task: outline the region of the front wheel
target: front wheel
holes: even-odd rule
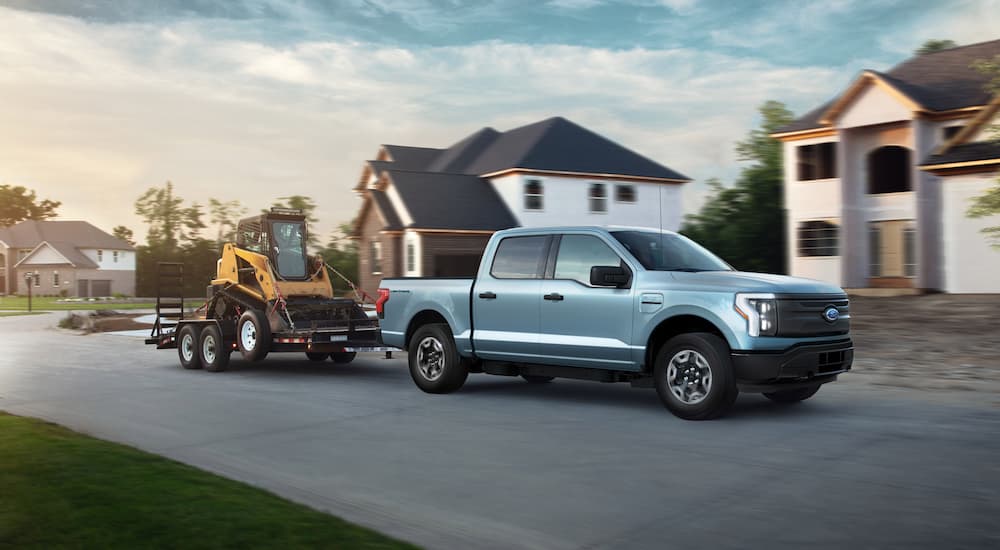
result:
[[[719,337],[710,333],[689,333],[673,337],[661,347],[656,356],[654,370],[654,381],[657,392],[663,405],[678,417],[690,420],[705,420],[720,417],[727,412],[735,401],[738,394],[727,343]]]
[[[461,360],[448,325],[444,324],[428,324],[417,329],[409,343],[408,348],[409,369],[413,380],[420,389],[428,393],[450,393],[460,388],[464,383],[468,375],[468,370]]]
[[[772,392],[767,392],[762,395],[775,402],[788,404],[801,402],[811,397],[817,393],[820,388],[821,384],[817,384],[795,389]]]
[[[264,313],[256,309],[249,309],[242,314],[237,323],[237,338],[238,346],[244,358],[249,361],[260,361],[267,356],[271,340],[270,326]]]

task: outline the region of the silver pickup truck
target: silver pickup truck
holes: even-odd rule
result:
[[[820,387],[851,368],[853,358],[848,297],[841,288],[817,281],[775,275],[740,272],[691,240],[672,232],[633,228],[561,227],[511,229],[495,233],[486,247],[476,278],[399,278],[382,280],[377,306],[384,343],[407,350],[411,375],[418,387],[429,393],[446,393],[460,389],[470,372],[522,377],[530,383],[546,383],[558,377],[629,383],[641,387],[655,387],[664,406],[684,419],[707,419],[721,416],[731,407],[739,391],[760,392],[776,402],[797,402],[813,396]]]

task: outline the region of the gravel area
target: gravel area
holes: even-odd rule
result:
[[[1000,295],[935,295],[883,298],[851,296],[852,331],[856,350],[853,374],[870,376],[871,383],[929,389],[954,389],[1000,393]]]

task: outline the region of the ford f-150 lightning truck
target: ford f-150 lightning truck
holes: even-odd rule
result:
[[[711,419],[725,414],[741,391],[759,392],[776,402],[797,402],[813,396],[821,386],[851,368],[853,358],[848,297],[841,288],[823,282],[777,275],[740,272],[688,238],[668,231],[633,228],[562,227],[508,229],[494,234],[485,249],[476,278],[392,278],[383,280],[376,305],[384,343],[407,350],[411,376],[418,387],[429,393],[449,393],[461,387],[470,372],[522,377],[531,383],[543,383],[559,377],[630,383],[640,387],[654,387],[665,407],[683,419]]]

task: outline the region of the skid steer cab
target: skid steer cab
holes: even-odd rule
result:
[[[356,290],[356,298],[335,298],[330,276],[340,276],[318,256],[310,256],[307,251],[307,219],[301,210],[272,208],[269,212],[241,220],[238,225],[235,242],[224,244],[216,268],[217,273],[207,289],[207,300],[193,318],[184,318],[183,299],[170,296],[175,287],[178,296],[183,285],[182,265],[161,263],[157,301],[157,321],[147,342],[161,349],[177,349],[181,365],[186,369],[226,370],[233,351],[239,351],[245,360],[260,361],[273,352],[300,352],[313,361],[333,360],[338,363],[349,363],[361,351],[392,351],[381,344],[377,320],[370,318],[362,307],[363,293]],[[160,309],[176,308],[179,299],[180,313],[171,314]],[[164,319],[176,319],[172,326]]]

